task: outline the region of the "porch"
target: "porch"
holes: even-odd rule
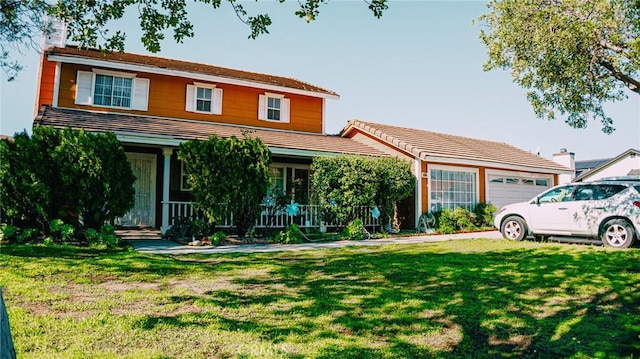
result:
[[[292,224],[296,224],[301,228],[321,230],[321,226],[329,228],[343,227],[347,223],[327,222],[322,220],[320,205],[303,205],[299,204],[297,214],[293,215],[289,214],[286,208],[269,206],[261,204],[261,212],[256,221],[254,228],[258,229],[271,228],[285,228]],[[175,223],[176,219],[183,218],[198,218],[199,216],[194,207],[192,202],[172,201],[162,202],[162,212],[169,214],[163,217],[162,227],[164,231]],[[364,227],[373,228],[379,227],[382,222],[379,218],[374,218],[372,214],[371,207],[366,206],[362,206],[355,209],[354,217],[362,220]],[[233,227],[233,213],[229,211],[227,216],[223,220],[215,225],[220,228],[229,228]],[[163,223],[166,218],[168,223]]]

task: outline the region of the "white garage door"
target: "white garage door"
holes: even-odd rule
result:
[[[530,200],[548,188],[552,187],[552,177],[534,177],[509,175],[495,174],[490,174],[488,178],[487,191],[487,202],[491,203],[498,208],[508,204]]]

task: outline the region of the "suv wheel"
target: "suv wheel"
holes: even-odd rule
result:
[[[521,217],[515,216],[510,216],[502,223],[501,230],[503,237],[507,239],[520,241],[524,239],[527,231],[526,226],[524,221]]]
[[[601,239],[604,245],[620,248],[629,248],[633,243],[635,234],[633,229],[626,220],[618,219],[614,219],[607,222],[603,228]]]

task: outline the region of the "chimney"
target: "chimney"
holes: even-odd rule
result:
[[[567,148],[561,148],[560,152],[553,154],[553,161],[561,165],[571,169],[574,172],[571,174],[559,174],[559,184],[563,184],[571,182],[575,175],[575,154],[572,152],[568,152]]]
[[[45,28],[43,34],[41,46],[42,50],[46,50],[48,48],[52,46],[59,47],[65,47],[66,43],[67,33],[67,27],[65,22],[56,18],[52,16],[48,16],[45,22]]]

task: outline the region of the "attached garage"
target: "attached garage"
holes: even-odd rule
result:
[[[553,176],[549,175],[547,176],[536,174],[518,174],[506,172],[491,172],[487,171],[487,189],[486,194],[487,202],[491,203],[498,208],[508,204],[519,202],[528,201],[553,185]]]
[[[426,212],[445,209],[452,210],[458,207],[472,210],[480,203],[491,203],[498,208],[511,203],[527,201],[556,184],[560,175],[570,175],[574,172],[569,168],[533,153],[518,148],[506,143],[489,141],[422,130],[361,121],[352,119],[342,131],[341,135],[377,149],[391,156],[405,159],[412,164],[414,173],[418,179],[415,198],[415,218]]]

